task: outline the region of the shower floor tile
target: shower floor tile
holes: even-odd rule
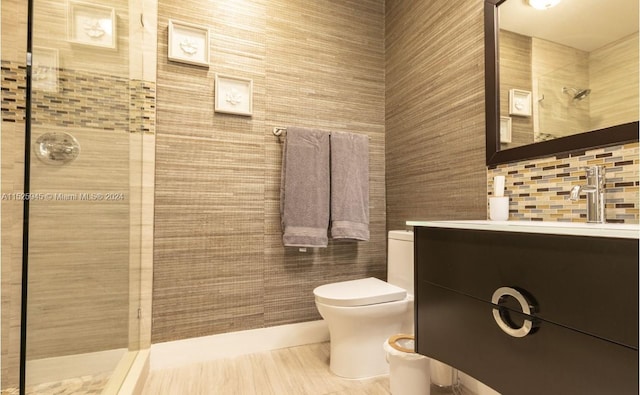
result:
[[[68,379],[62,381],[49,383],[45,383],[34,386],[27,387],[26,392],[27,395],[100,395],[106,386],[111,374],[110,372],[92,376],[86,376]],[[15,388],[1,391],[1,395],[18,395],[19,391]]]

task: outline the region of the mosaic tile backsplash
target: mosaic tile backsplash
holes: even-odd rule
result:
[[[606,202],[605,211],[607,222],[618,223],[639,223],[639,184],[639,143],[632,143],[623,145],[601,148],[574,154],[543,158],[501,165],[487,171],[487,196],[493,196],[493,177],[500,175],[505,176],[505,196],[509,196],[509,220],[557,221],[586,222],[586,196],[582,195],[579,201],[571,201],[567,199],[570,189],[575,185],[583,185],[586,179],[584,167],[595,165],[605,166],[606,173],[605,198]]]

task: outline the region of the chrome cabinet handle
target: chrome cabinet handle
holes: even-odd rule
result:
[[[501,313],[499,305],[503,302],[504,298],[508,296],[515,298],[519,303],[523,313],[530,316],[534,307],[520,291],[510,287],[500,287],[492,294],[492,303],[495,305],[492,311],[494,319],[500,328],[502,330],[507,334],[514,337],[525,337],[531,332],[534,327],[534,322],[530,319],[524,319],[524,322],[521,327],[514,328],[511,324],[505,321]]]

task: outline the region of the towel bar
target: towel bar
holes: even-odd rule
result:
[[[278,137],[279,141],[283,141],[281,139],[282,136],[283,138],[283,133],[286,135],[287,128],[285,127],[273,127],[273,128],[272,132],[274,136]],[[370,135],[369,137],[368,135],[369,140],[371,139]]]

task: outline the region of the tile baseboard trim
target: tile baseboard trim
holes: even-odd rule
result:
[[[119,395],[138,395],[142,394],[145,383],[147,379],[150,367],[150,352],[148,348],[134,353],[134,359],[130,369],[128,371],[117,392],[111,392],[104,391],[102,395],[116,394]]]
[[[242,355],[328,341],[329,337],[328,327],[324,320],[316,320],[307,322],[234,332],[174,341],[154,344],[151,346],[150,371],[181,367],[189,364]]]

